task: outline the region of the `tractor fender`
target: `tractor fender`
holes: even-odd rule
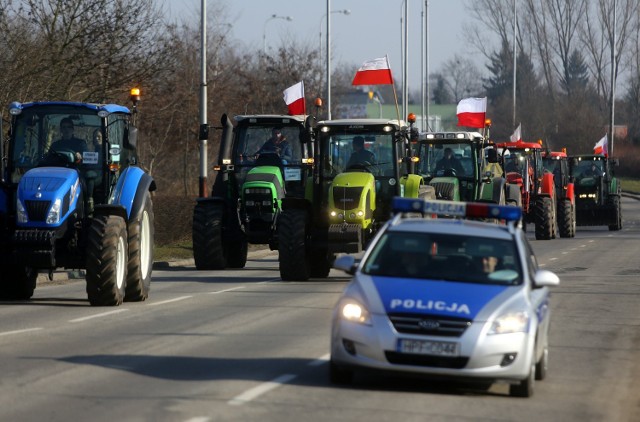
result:
[[[136,217],[139,210],[144,202],[144,198],[143,194],[156,188],[153,178],[146,173],[139,167],[129,166],[122,173],[119,178],[114,191],[109,201],[109,205],[118,205],[123,207],[126,211],[126,220]],[[133,204],[138,196],[138,204]]]
[[[545,173],[542,178],[541,185],[541,190],[540,194],[547,196],[554,197],[554,187],[555,187],[554,183],[553,174],[551,173]]]
[[[575,191],[574,184],[572,183],[568,183],[567,185],[566,194],[566,198],[569,199],[572,204],[575,204]]]
[[[402,177],[400,182],[403,187],[403,197],[414,198],[418,198],[420,191],[421,187],[424,183],[424,179],[420,175],[414,174],[410,174]]]

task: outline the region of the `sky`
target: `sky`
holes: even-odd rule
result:
[[[322,33],[323,52],[326,44],[326,19],[327,1],[330,1],[332,65],[354,65],[353,74],[364,61],[388,55],[393,75],[400,82],[402,78],[401,20],[404,12],[404,0],[207,0],[207,11],[212,10],[215,4],[225,3],[232,28],[231,37],[253,49],[262,49],[266,40],[267,49],[277,48],[283,39],[295,39],[320,48],[320,33]],[[428,0],[429,34],[429,73],[438,72],[444,63],[456,54],[484,62],[482,58],[467,47],[463,33],[464,23],[473,23],[472,18],[465,13],[463,0]],[[408,0],[409,41],[408,78],[410,92],[421,89],[421,62],[424,55],[421,40],[424,0]],[[169,18],[195,20],[199,23],[201,0],[164,0]],[[284,17],[290,16],[291,20],[279,18],[269,19],[273,14]],[[349,14],[336,12],[349,10]]]

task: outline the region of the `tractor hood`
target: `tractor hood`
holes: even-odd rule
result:
[[[30,227],[37,228],[58,227],[64,222],[68,215],[76,209],[80,192],[80,181],[78,171],[74,169],[54,167],[41,167],[29,170],[21,179],[18,186],[16,209],[17,223],[18,227]]]

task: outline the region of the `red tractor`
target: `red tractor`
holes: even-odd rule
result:
[[[518,141],[514,142],[497,143],[496,146],[500,152],[501,161],[508,184],[514,184],[520,186],[523,214],[523,223],[535,223],[535,239],[552,239],[557,237],[556,204],[555,200],[556,196],[553,174],[544,171],[544,165],[542,157],[543,150],[540,143]]]
[[[569,171],[569,161],[565,147],[558,152],[550,151],[543,152],[543,160],[546,172],[553,174],[555,186],[556,197],[557,223],[560,237],[564,237],[571,238],[575,236],[576,230],[576,208],[574,184]]]

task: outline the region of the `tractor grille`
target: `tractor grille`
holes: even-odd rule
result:
[[[466,319],[424,315],[400,314],[390,314],[389,317],[396,331],[402,333],[424,335],[430,335],[452,337],[460,337],[471,324],[471,321]]]
[[[333,197],[334,203],[336,208],[345,210],[349,210],[357,208],[363,189],[362,187],[333,187]]]
[[[49,209],[51,205],[51,201],[43,201],[25,200],[26,210],[28,216],[31,221],[45,221]]]

